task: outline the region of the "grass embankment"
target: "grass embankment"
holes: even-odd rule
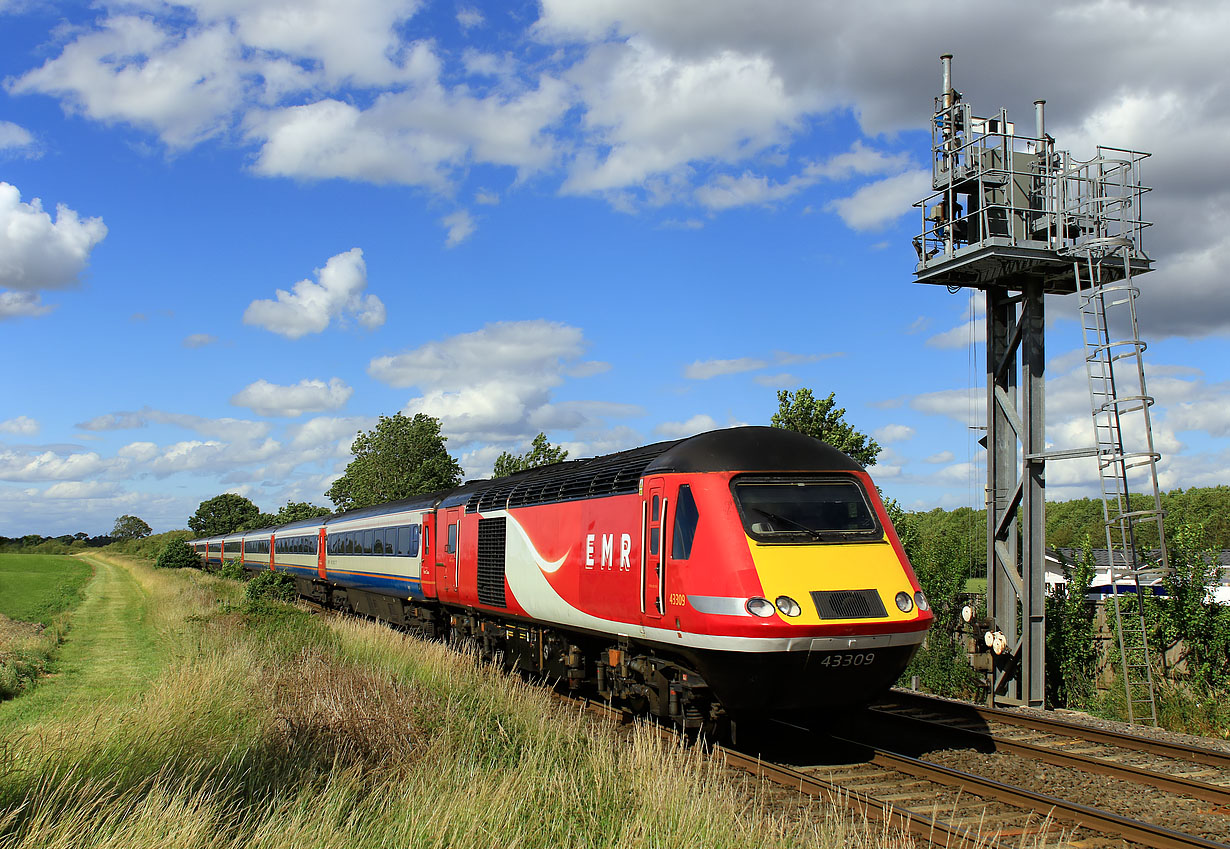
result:
[[[311,615],[289,605],[242,601],[239,584],[192,571],[160,573],[136,562],[126,566],[149,595],[148,625],[159,641],[153,658],[163,669],[135,694],[97,699],[66,714],[46,704],[0,758],[0,848],[166,845],[181,847],[356,847],[853,846],[892,845],[896,838],[824,813],[806,825],[777,814],[751,787],[733,783],[697,752],[672,747],[645,730],[629,744],[604,727],[559,707],[548,694],[439,646],[414,641],[378,625]]]
[[[53,658],[66,630],[68,611],[81,601],[84,588],[91,576],[91,566],[72,558],[40,555],[0,555],[0,701],[10,698],[29,686],[51,668]]]

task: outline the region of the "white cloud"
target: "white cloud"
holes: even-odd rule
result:
[[[54,499],[87,499],[112,498],[120,492],[120,488],[116,484],[102,481],[64,481],[48,486],[42,493],[42,497]]]
[[[0,421],[0,433],[8,433],[28,436],[37,434],[40,429],[40,425],[38,421],[25,415],[21,415],[4,421]]]
[[[30,156],[36,156],[37,152],[34,138],[31,133],[24,128],[12,122],[0,120],[0,152],[11,151]]]
[[[343,381],[335,377],[326,382],[318,379],[304,379],[291,386],[277,385],[261,379],[249,385],[231,398],[231,403],[236,406],[247,407],[258,415],[296,417],[306,412],[319,412],[339,409],[347,403],[354,390]]]
[[[556,141],[544,130],[562,116],[569,106],[566,85],[552,78],[542,77],[535,88],[504,90],[486,97],[476,97],[462,86],[450,92],[433,79],[411,90],[385,93],[366,110],[334,98],[250,114],[247,120],[248,139],[262,144],[255,166],[257,173],[315,179],[339,177],[377,183],[393,182],[423,186],[446,193],[450,190],[450,174],[470,161],[515,167],[524,176],[542,169],[556,160]],[[436,71],[434,56],[422,61]],[[430,48],[419,44],[415,49],[429,54]]]
[[[147,418],[141,413],[125,412],[119,413],[104,414],[74,425],[78,429],[89,431],[105,431],[137,428],[146,426],[148,422]]]
[[[721,427],[712,417],[705,414],[698,414],[682,422],[664,422],[654,427],[654,432],[670,438],[680,438],[704,432],[715,430]]]
[[[579,89],[586,108],[581,124],[588,137],[588,149],[575,158],[563,187],[565,193],[599,192],[639,185],[652,176],[669,174],[693,161],[713,158],[735,162],[787,139],[805,106],[787,91],[770,58],[760,53],[718,48],[704,55],[684,56],[661,49],[646,39],[631,38],[626,41],[593,46],[584,60],[570,70],[568,77]]]
[[[28,292],[22,292],[0,291],[0,320],[23,317],[38,317],[46,314],[53,310],[54,306],[42,303],[40,294]]]
[[[196,27],[181,35],[171,24],[165,29],[146,16],[118,15],[104,19],[99,30],[79,32],[58,56],[9,83],[10,90],[17,94],[35,92],[60,96],[68,108],[104,123],[121,121],[152,129],[171,147],[187,147],[222,131],[230,113],[242,99],[245,87],[244,76],[252,66],[242,58],[242,46],[226,26]]]
[[[360,431],[370,429],[378,422],[374,417],[315,417],[290,429],[291,446],[298,450],[316,449],[324,446],[345,445],[345,456],[349,456],[349,448]]]
[[[52,451],[47,451],[34,455],[25,455],[12,451],[0,451],[0,480],[26,481],[79,480],[93,477],[106,471],[110,464],[94,452],[68,454],[63,456]]]
[[[923,462],[930,464],[935,464],[950,463],[955,459],[955,455],[952,451],[944,450],[924,458]]]
[[[836,212],[850,228],[860,231],[876,230],[886,226],[902,216],[913,211],[911,205],[926,194],[931,188],[931,175],[929,170],[916,169],[864,185],[848,197],[833,200],[826,205],[826,209]]]
[[[182,343],[185,348],[198,348],[207,346],[217,342],[217,337],[211,334],[200,333],[191,334],[183,339]]]
[[[463,209],[455,212],[441,219],[441,224],[447,229],[446,248],[453,248],[470,237],[475,231],[477,226],[469,212]]]
[[[703,361],[696,361],[684,368],[684,376],[689,379],[698,380],[705,380],[720,376],[742,373],[757,370],[768,366],[767,360],[746,357],[733,359],[719,359]]]
[[[607,417],[640,414],[640,407],[580,401],[552,402],[552,393],[575,368],[585,346],[581,329],[542,320],[491,323],[479,330],[432,342],[405,353],[372,359],[368,371],[372,377],[397,387],[416,386],[422,393],[407,402],[405,413],[423,412],[440,418],[445,432],[462,443],[477,440],[505,442],[529,437],[540,431],[583,428]]]
[[[484,17],[478,10],[471,7],[460,8],[457,14],[457,21],[464,30],[468,30],[484,23]]]
[[[259,326],[292,339],[324,331],[335,318],[344,320],[351,315],[368,330],[384,325],[386,315],[385,307],[377,295],[362,295],[367,285],[366,270],[362,249],[354,248],[330,258],[322,268],[316,270],[318,281],[302,280],[295,284],[292,291],[277,289],[276,300],[256,300],[249,305],[243,316],[244,323]]]
[[[874,430],[872,434],[876,441],[882,444],[905,441],[910,439],[914,436],[915,432],[914,428],[906,425],[898,424],[890,424]]]
[[[753,378],[758,385],[780,388],[792,385],[797,383],[797,378],[793,375],[789,373],[777,373],[775,374],[766,374],[758,375]]]
[[[232,441],[248,441],[266,438],[273,428],[269,423],[225,417],[213,419],[190,414],[173,413],[147,408],[138,411],[126,411],[101,415],[86,421],[78,423],[74,427],[88,431],[104,431],[130,429],[146,427],[151,423],[166,424],[190,430],[208,437]]]
[[[91,251],[106,236],[107,230],[101,218],[81,219],[75,211],[62,204],[57,206],[55,221],[43,209],[40,199],[34,198],[28,203],[22,202],[19,190],[11,184],[0,182],[0,285],[18,292],[0,293],[0,315],[36,315],[46,311],[30,293],[48,289],[62,289],[74,285],[85,267]]]
[[[790,197],[822,180],[841,180],[849,177],[901,172],[912,166],[909,154],[891,154],[869,148],[857,140],[849,151],[836,155],[825,161],[810,163],[798,174],[781,183],[774,183],[765,177],[746,172],[738,178],[723,173],[696,190],[696,200],[711,210],[720,210],[751,204],[770,204]]]

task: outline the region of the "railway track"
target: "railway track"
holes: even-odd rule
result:
[[[1073,785],[1058,781],[1040,788],[1023,786],[1000,775],[1003,767],[979,751],[961,758],[962,769],[936,761],[935,752],[917,758],[878,741],[885,739],[884,728],[873,723],[855,722],[848,731],[828,734],[805,728],[780,729],[752,752],[745,751],[726,755],[728,764],[747,769],[777,782],[797,785],[805,792],[838,801],[849,795],[858,811],[869,814],[880,808],[890,820],[933,845],[1121,847],[1126,842],[1146,847],[1224,849],[1230,830],[1230,816],[1215,814],[1216,807],[1205,807],[1202,832],[1182,830],[1072,798]],[[1140,792],[1140,798],[1170,804],[1151,789]]]

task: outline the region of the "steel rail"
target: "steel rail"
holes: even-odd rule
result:
[[[719,747],[715,752],[726,766],[743,770],[772,782],[853,810],[856,814],[881,821],[910,832],[937,847],[967,847],[983,849],[993,849],[1003,844],[975,833],[970,828],[953,825],[862,792],[850,789],[799,770]]]
[[[1222,786],[1105,760],[1091,755],[1071,753],[1056,748],[1002,738],[988,732],[947,725],[942,722],[872,708],[871,712],[878,717],[894,722],[938,730],[953,737],[992,743],[997,751],[1005,751],[1057,766],[1067,767],[1126,780],[1174,793],[1190,796],[1230,807],[1230,787]]]
[[[852,740],[834,737],[834,739],[872,750],[872,762],[917,777],[960,788],[964,791],[1027,808],[1049,816],[1059,810],[1076,826],[1091,829],[1103,834],[1112,833],[1131,841],[1156,849],[1226,849],[1226,844],[1187,834],[1065,800],[895,753]]]
[[[1166,742],[1152,738],[1096,728],[1082,724],[1024,714],[1014,711],[940,699],[918,694],[893,690],[890,698],[907,704],[911,702],[928,707],[942,713],[967,712],[985,719],[1040,731],[1046,731],[1137,751],[1142,751],[1200,764],[1230,769],[1230,753],[1198,746]]]
[[[853,810],[856,814],[881,821],[910,832],[937,847],[968,847],[972,849],[997,849],[1000,844],[973,833],[971,829],[952,825],[858,791],[851,790],[801,771],[715,745],[712,753],[728,768],[740,769],[784,787]],[[581,696],[555,693],[556,698],[581,710],[623,724],[629,724],[635,716],[606,703]],[[673,741],[681,738],[676,730],[656,722],[646,721],[662,738]]]

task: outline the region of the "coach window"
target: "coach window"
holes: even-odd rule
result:
[[[372,552],[374,554],[384,556],[384,546],[383,531],[375,531],[374,536]]]
[[[446,549],[446,552],[450,554],[455,554],[457,549],[457,542],[458,526],[456,522],[448,525],[448,537]]]
[[[689,485],[684,484],[680,486],[677,499],[675,503],[674,531],[671,549],[671,560],[687,560],[690,556],[690,551],[694,540],[699,519],[699,513]]]

